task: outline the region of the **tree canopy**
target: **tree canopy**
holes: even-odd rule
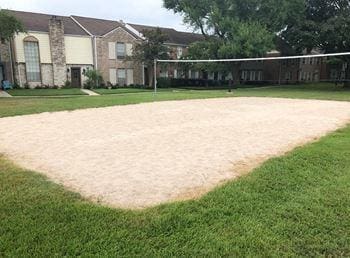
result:
[[[350,0],[305,0],[305,8],[303,13],[299,15],[299,19],[293,21],[289,21],[288,25],[282,34],[282,38],[291,46],[299,52],[301,52],[306,49],[309,53],[312,49],[317,48],[329,53],[330,52],[341,52],[350,50]]]
[[[302,13],[303,7],[303,0],[206,0],[202,1],[182,0],[164,0],[164,6],[168,9],[183,15],[185,23],[200,31],[206,37],[207,41],[213,41],[217,43],[217,52],[216,57],[221,58],[233,58],[259,56],[265,55],[266,52],[274,48],[273,40],[276,35],[286,27],[287,21],[293,21]],[[211,45],[214,43],[207,43]]]
[[[195,59],[203,59],[216,58],[221,59],[234,58],[257,57],[265,56],[267,52],[275,48],[274,40],[278,33],[285,29],[288,23],[297,19],[303,12],[303,0],[205,0],[201,1],[185,0],[164,0],[164,5],[168,10],[172,10],[176,13],[181,14],[184,18],[184,22],[190,26],[195,30],[199,31],[206,37],[205,41],[196,43],[190,46],[189,51],[189,57]],[[238,63],[235,67],[229,64],[222,64],[219,69],[232,69],[235,81],[238,79],[237,69]],[[216,66],[203,64],[196,67],[213,70]]]
[[[167,35],[163,34],[160,28],[157,28],[153,30],[144,30],[142,33],[145,38],[145,40],[140,43],[135,45],[133,49],[133,54],[130,59],[139,63],[144,64],[148,67],[149,77],[150,78],[149,82],[149,86],[153,85],[152,84],[153,72],[153,61],[156,59],[169,59],[169,48],[163,44],[168,40]]]
[[[1,42],[9,40],[14,34],[25,31],[23,24],[5,10],[1,8],[0,13],[0,40]]]

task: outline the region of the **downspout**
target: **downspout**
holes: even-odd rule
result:
[[[98,70],[98,66],[97,53],[97,47],[96,36],[93,36],[93,40],[94,52],[94,62],[95,70]]]
[[[142,67],[142,74],[143,78],[142,76],[143,84],[144,86],[145,84],[145,66],[143,62]]]
[[[9,51],[10,60],[11,68],[11,78],[13,84],[14,82],[14,66],[13,62],[12,49],[12,38],[9,42],[9,47],[8,45]]]

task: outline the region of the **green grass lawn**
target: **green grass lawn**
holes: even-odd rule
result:
[[[75,95],[87,95],[81,91],[81,90],[77,88],[73,88],[71,89],[15,89],[6,91],[11,95],[14,96],[56,96]]]
[[[73,110],[85,108],[105,107],[110,106],[132,104],[157,101],[175,100],[208,98],[227,97],[232,97],[232,94],[229,94],[225,91],[199,91],[194,92],[188,91],[173,92],[163,91],[165,92],[160,92],[155,96],[152,92],[129,94],[124,94],[108,95],[88,97],[84,96],[54,97],[43,97],[7,98],[0,99],[0,117],[46,112],[68,110]]]
[[[165,205],[143,211],[129,211],[106,208],[91,203],[53,183],[48,182],[44,177],[32,172],[21,169],[0,157],[0,256],[22,257],[27,256],[97,256],[130,257],[168,257],[239,256],[262,257],[301,256],[312,257],[316,256],[343,257],[350,256],[350,127],[332,134],[316,143],[298,149],[283,157],[272,159],[249,175],[230,183],[213,191],[199,200]]]
[[[117,94],[140,93],[153,93],[154,91],[154,89],[147,88],[141,89],[143,88],[119,88],[115,89],[92,89],[97,93],[103,95]],[[159,88],[158,87],[157,92],[175,92],[190,91],[189,89],[175,88]]]
[[[150,89],[132,88],[119,88],[117,89],[93,89],[93,91],[97,93],[102,95],[115,94],[120,94],[133,93],[148,92],[152,92],[152,90]]]
[[[213,98],[230,97],[277,97],[292,98],[315,99],[331,100],[350,101],[350,90],[346,90],[339,87],[335,87],[331,84],[319,84],[315,85],[279,86],[264,88],[251,88],[234,90],[233,94],[228,94],[226,90],[188,90],[160,89],[157,95],[150,91],[136,93],[128,92],[113,94],[108,94],[94,97],[80,96],[73,96],[29,97],[4,98],[0,100],[0,117],[47,112],[88,108],[104,107],[118,105],[134,104],[146,102],[173,100]]]
[[[269,87],[240,89],[236,90],[236,96],[243,96],[270,97],[294,98],[309,99],[334,100],[343,101],[350,101],[350,89],[346,89],[342,87],[331,84],[324,83],[322,84],[292,85],[280,86]]]
[[[350,126],[330,135],[315,143],[299,148],[284,156],[270,160],[250,174],[215,190],[198,200],[164,205],[142,211],[130,211],[107,208],[82,199],[78,194],[70,192],[36,173],[19,168],[0,155],[0,257],[5,256],[21,257],[26,256],[103,256],[144,257],[237,256],[241,257],[322,256],[337,257],[350,255]],[[185,91],[183,92],[160,92],[156,97],[151,93],[120,94],[93,97],[23,98],[0,99],[0,117],[51,111],[107,106],[166,100],[232,96],[223,91]],[[291,98],[328,99],[350,101],[350,91],[344,90],[328,85],[294,86],[236,90],[234,96],[284,97]]]

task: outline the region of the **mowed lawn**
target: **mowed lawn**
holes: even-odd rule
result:
[[[4,98],[0,99],[0,118],[8,116],[32,114],[36,113],[69,110],[73,110],[85,108],[93,108],[120,105],[135,104],[147,102],[173,100],[196,99],[210,98],[231,97],[234,95],[229,94],[225,91],[181,91],[177,92],[169,91],[162,91],[155,95],[151,92],[140,93],[110,94],[99,96],[71,96],[63,97],[65,96],[53,97],[28,97]]]
[[[60,96],[79,95],[88,95],[80,90],[81,89],[76,88],[72,88],[70,89],[30,89],[17,89],[9,90],[8,93],[13,96]]]
[[[120,88],[118,89],[93,89],[93,91],[97,93],[102,95],[117,94],[134,93],[151,92],[152,92],[152,89],[133,88]]]
[[[107,208],[82,199],[78,194],[70,192],[34,172],[24,170],[0,156],[0,256],[116,256],[129,257],[248,256],[252,257],[273,256],[350,256],[350,126],[325,137],[318,142],[297,149],[282,157],[272,159],[248,175],[216,189],[199,200],[170,204],[141,211],[130,211]],[[299,86],[299,88],[271,88],[255,90],[239,90],[234,94],[244,96],[258,96],[319,98],[323,99],[350,100],[350,92],[337,89],[324,88],[320,89],[306,89]],[[92,105],[99,105],[107,97],[110,102],[106,105],[126,104],[138,95],[134,103],[150,100],[151,96],[140,94],[111,96],[77,98],[49,99],[57,102],[71,100],[86,101],[82,107],[88,107],[94,99],[101,99]],[[228,96],[224,91],[217,92],[183,93],[189,98],[203,98],[207,96],[223,97]],[[180,100],[182,95],[171,93],[161,93],[156,100],[165,100],[175,96]],[[45,101],[35,112],[43,112],[48,105]],[[16,112],[23,115],[25,106],[19,105]],[[70,103],[66,102],[61,106],[52,106],[52,108],[63,108]],[[19,103],[28,99],[13,99]],[[2,116],[7,116],[12,112],[6,111]],[[128,99],[124,102],[120,101],[124,98]],[[4,104],[1,98],[0,106]]]
[[[25,93],[27,97],[5,98],[0,99],[0,117],[31,114],[35,113],[82,109],[83,108],[93,108],[120,105],[135,104],[147,102],[175,100],[212,98],[231,97],[270,97],[293,98],[316,99],[329,100],[350,101],[350,90],[340,87],[336,87],[332,84],[318,84],[314,85],[280,86],[257,88],[234,89],[233,93],[228,93],[227,90],[208,90],[160,89],[156,96],[151,90],[129,89],[106,90],[102,89],[95,91],[105,95],[91,97],[85,96],[72,96],[28,97],[29,94],[35,94],[35,90],[18,90],[24,92],[29,91]],[[42,90],[46,92],[51,90]]]

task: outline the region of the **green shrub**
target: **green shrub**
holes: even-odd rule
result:
[[[20,87],[18,83],[16,81],[13,85],[13,89],[20,89]]]
[[[157,86],[160,88],[170,88],[172,85],[171,79],[169,78],[158,78],[157,81]]]
[[[103,78],[100,72],[97,70],[91,69],[93,70],[88,70],[85,72],[85,76],[88,78],[84,85],[84,88],[89,89],[91,89],[101,87],[99,86],[103,84]]]
[[[61,88],[69,89],[67,88],[71,88],[71,82],[68,80],[66,80],[64,86]]]

